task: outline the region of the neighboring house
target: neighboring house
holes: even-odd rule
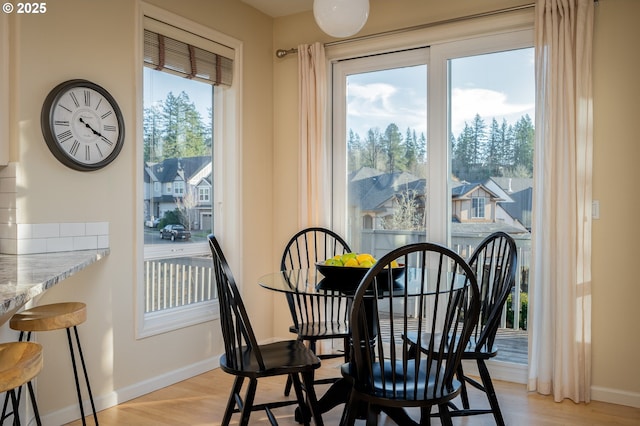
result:
[[[145,168],[144,185],[144,202],[145,220],[153,223],[153,219],[161,219],[166,212],[175,210],[180,202],[188,207],[189,229],[202,229],[200,225],[211,223],[212,199],[212,165],[210,156],[191,157],[168,159],[158,163],[148,163]]]
[[[476,223],[496,222],[496,206],[499,201],[504,201],[496,193],[490,190],[481,183],[464,183],[452,188],[452,222],[465,223],[469,222]]]
[[[362,229],[384,229],[384,224],[393,216],[398,198],[410,197],[415,203],[417,215],[424,216],[424,201],[426,180],[405,172],[384,173],[371,168],[361,168],[350,175],[349,182],[349,216],[353,219],[361,218]]]
[[[513,226],[520,226],[531,232],[531,222],[533,190],[533,178],[521,178],[491,177],[483,184],[496,193],[505,200],[498,203],[499,210],[498,217],[508,223],[511,221]]]
[[[462,182],[452,187],[452,235],[464,236],[483,235],[500,230],[513,234],[530,233],[531,189],[532,179],[492,178],[483,183],[474,183]],[[398,205],[399,200],[410,198],[413,204],[414,214],[419,218],[420,224],[424,228],[424,218],[426,194],[426,179],[404,172],[384,173],[371,168],[362,168],[351,173],[349,177],[349,214],[352,220],[359,220],[363,230],[374,230],[389,229],[388,225]]]

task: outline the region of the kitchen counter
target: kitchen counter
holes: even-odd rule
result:
[[[107,249],[85,250],[23,255],[16,255],[0,254],[0,324],[5,322],[11,315],[31,299],[41,294],[58,283],[106,256],[111,250]]]

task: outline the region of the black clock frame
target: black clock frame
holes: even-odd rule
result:
[[[46,144],[53,155],[63,164],[72,169],[80,171],[94,171],[103,168],[112,162],[119,154],[124,143],[125,129],[123,116],[118,104],[111,94],[104,88],[90,81],[82,79],[73,79],[61,83],[52,89],[45,99],[41,113],[41,125],[42,131]],[[94,90],[102,95],[109,103],[115,112],[119,130],[119,134],[113,150],[109,155],[99,162],[91,164],[82,163],[68,156],[62,149],[55,136],[55,132],[53,118],[53,107],[58,104],[59,99],[71,89],[79,87],[88,88]]]

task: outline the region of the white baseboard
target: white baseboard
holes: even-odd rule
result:
[[[219,367],[219,355],[192,365],[172,371],[145,381],[140,382],[98,397],[94,396],[94,401],[97,411],[103,410],[124,402],[168,386],[206,372]],[[41,419],[43,424],[64,424],[79,419],[79,411],[77,403],[54,412],[45,414],[41,413]],[[90,416],[92,412],[90,403],[87,398],[84,402],[85,415]]]
[[[591,400],[598,401],[639,408],[640,408],[640,393],[624,391],[598,386],[591,386]]]
[[[527,384],[527,365],[500,361],[488,360],[486,363],[491,375],[492,380],[499,380],[522,384]],[[463,361],[465,374],[476,376],[479,376],[479,374],[476,361]]]
[[[638,408],[640,408],[640,393],[624,391],[598,386],[591,386],[591,400]],[[527,384],[527,365],[510,363],[507,362],[488,360],[487,365],[493,380],[499,380],[522,384]],[[479,376],[476,361],[464,361],[464,365],[465,373],[473,376]]]

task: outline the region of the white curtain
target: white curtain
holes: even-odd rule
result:
[[[329,145],[325,140],[326,136],[327,98],[327,85],[325,53],[324,47],[321,43],[317,42],[311,45],[298,45],[299,97],[299,180],[299,227],[316,226],[328,226],[331,214]]]
[[[552,394],[556,402],[568,398],[576,402],[589,402],[591,379],[591,226],[592,182],[592,77],[591,73],[594,0],[537,0],[535,24],[536,76],[536,124],[535,199],[533,255],[533,284],[530,290],[530,328],[529,389],[544,394]]]

